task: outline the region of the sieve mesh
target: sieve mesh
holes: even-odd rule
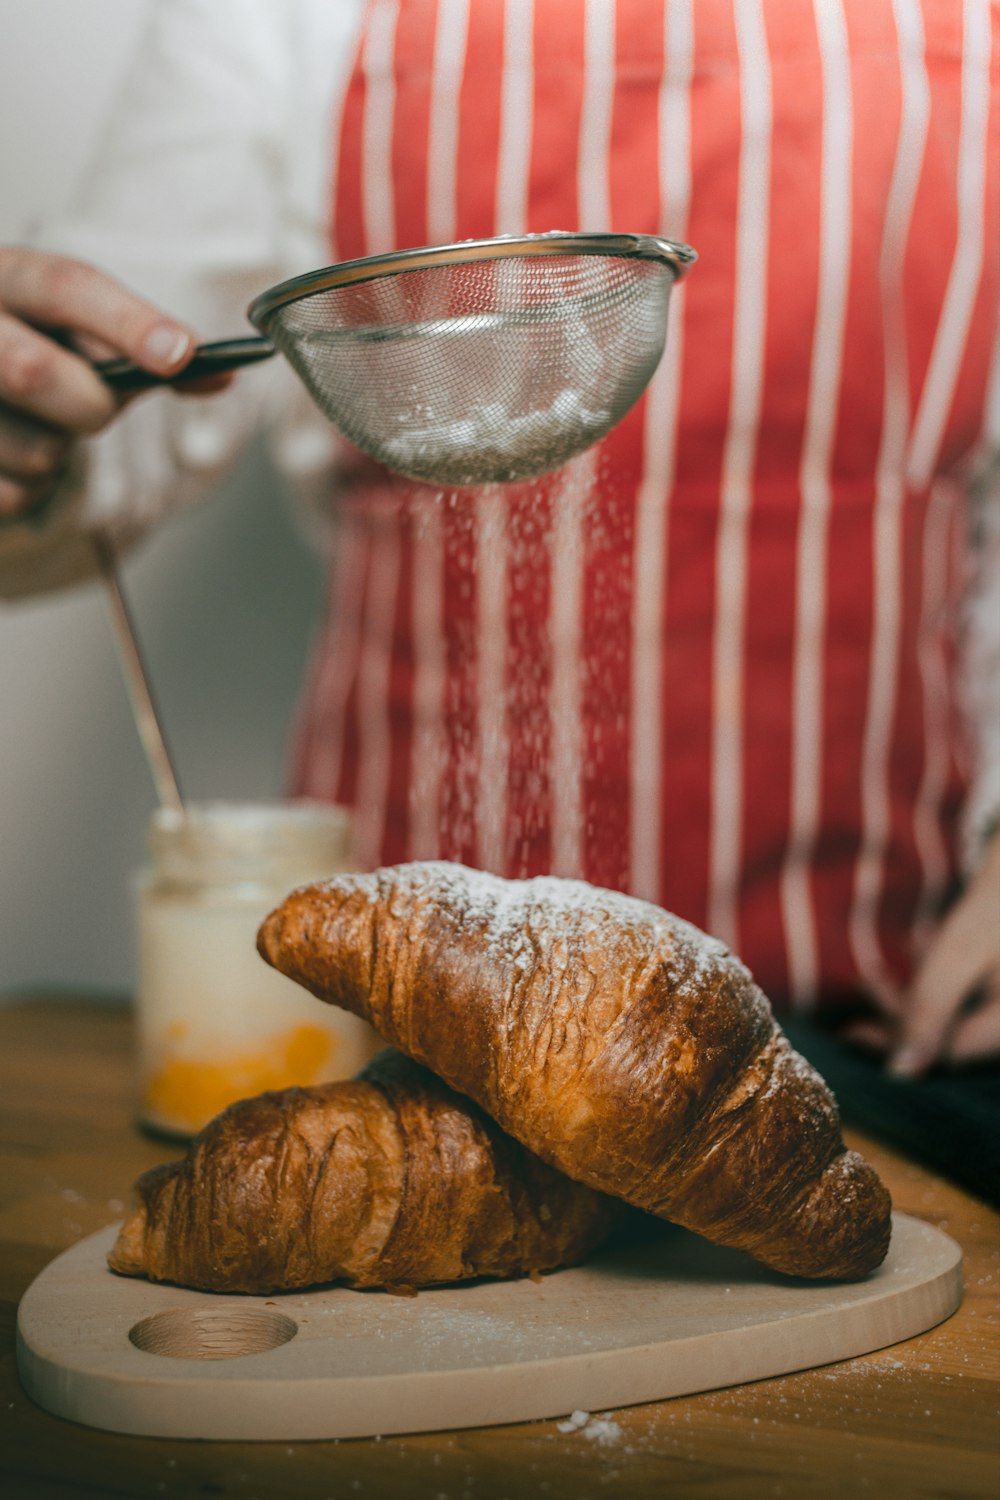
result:
[[[433,483],[457,486],[524,479],[556,468],[606,434],[641,395],[663,352],[670,288],[692,251],[673,258],[621,253],[552,253],[551,237],[537,236],[538,250],[426,264],[392,261],[392,270],[339,284],[261,300],[250,316],[283,352],[326,415],[359,448],[396,471]]]

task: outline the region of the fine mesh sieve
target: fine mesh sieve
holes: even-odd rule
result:
[[[662,354],[672,284],[696,258],[691,248],[648,235],[554,233],[424,248],[347,262],[282,283],[255,299],[249,310],[250,321],[284,354],[331,423],[368,455],[398,472],[433,483],[458,486],[525,479],[555,469],[605,435],[642,394]]]

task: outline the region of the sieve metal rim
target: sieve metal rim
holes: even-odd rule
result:
[[[668,266],[678,280],[698,257],[690,246],[649,234],[550,232],[540,234],[473,239],[442,246],[419,247],[346,261],[285,280],[257,296],[247,310],[248,319],[258,330],[267,333],[275,315],[285,306],[312,295],[393,275],[425,269],[515,257],[585,255],[652,260]]]

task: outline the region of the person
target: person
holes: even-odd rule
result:
[[[162,0],[80,201],[39,245],[0,251],[0,592],[11,601],[88,576],[91,527],[130,547],[173,506],[198,496],[259,426],[332,526],[330,604],[306,680],[289,790],[353,807],[361,862],[453,858],[519,877],[548,870],[641,894],[715,932],[741,954],[778,1008],[820,1009],[910,1073],[1000,1052],[1000,808],[998,419],[990,398],[998,299],[998,9],[987,0],[815,0],[340,0]],[[75,336],[82,354],[123,353],[153,371],[180,372],[199,339],[240,332],[246,303],[269,284],[313,266],[402,247],[549,229],[649,231],[692,243],[701,260],[673,295],[667,351],[645,396],[598,447],[544,481],[442,494],[372,464],[324,426],[279,361],[181,403],[163,395],[123,403],[51,329]]]

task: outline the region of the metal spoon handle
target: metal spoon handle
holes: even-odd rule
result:
[[[91,537],[104,588],[136,725],[150,767],[160,803],[179,813],[183,812],[183,801],[149,685],[132,619],[120,583],[114,546],[107,534],[96,531]]]

